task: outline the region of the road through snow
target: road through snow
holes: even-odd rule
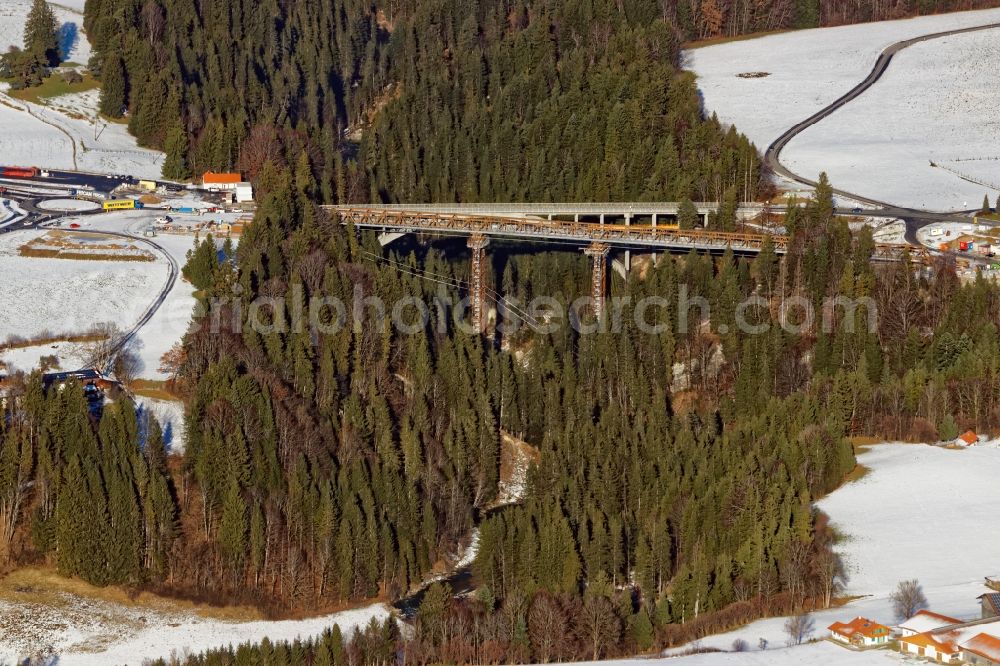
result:
[[[988,188],[976,183],[1000,180],[1000,160],[985,160],[994,156],[997,98],[993,73],[1000,64],[1000,50],[992,46],[995,34],[984,27],[1000,23],[1000,9],[990,9],[893,21],[799,31],[704,47],[685,52],[688,66],[695,71],[706,110],[750,137],[761,148],[786,139],[780,158],[782,166],[808,181],[827,170],[834,184],[865,199],[925,210],[956,210],[976,207]],[[974,176],[971,182],[931,164],[945,162]],[[837,107],[803,131],[794,129],[805,119],[817,116],[832,107]],[[855,95],[843,101],[867,76],[872,79]],[[760,72],[762,76],[748,77],[747,72]]]

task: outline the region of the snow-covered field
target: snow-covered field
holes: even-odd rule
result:
[[[0,360],[14,370],[21,370],[28,372],[39,367],[42,357],[55,357],[59,365],[52,370],[70,371],[82,368],[87,364],[88,352],[85,344],[66,341],[18,348],[0,352]]]
[[[129,330],[155,299],[167,278],[168,266],[161,253],[141,244],[136,246],[155,255],[155,262],[90,261],[23,257],[17,253],[20,246],[43,236],[44,232],[21,230],[0,235],[0,316],[0,342],[13,335],[23,338],[37,337],[43,333],[81,333],[99,323],[113,321],[122,330]],[[141,362],[140,378],[158,380],[167,378],[159,371],[160,359],[187,331],[196,302],[193,286],[179,277],[150,321],[141,329],[131,345]],[[112,215],[68,216],[60,220],[63,229],[75,223],[83,230],[125,232],[141,238],[160,213],[154,210],[116,212]],[[49,345],[0,354],[16,368],[28,370],[36,366],[40,356],[53,354],[73,364],[79,357],[69,347],[52,350]],[[187,252],[194,247],[195,234],[161,234],[149,239],[172,257],[179,267],[185,263]],[[239,214],[218,214],[217,218],[235,219]]]
[[[166,375],[158,370],[161,357],[176,343],[180,341],[187,329],[196,303],[193,286],[178,276],[176,283],[154,316],[140,331],[133,345],[142,362],[141,377],[147,379],[165,379]],[[88,230],[103,231],[122,231],[141,237],[147,228],[151,227],[158,213],[154,211],[126,211],[112,215],[80,217],[75,220]],[[171,255],[180,267],[186,262],[186,252],[194,246],[194,236],[160,234],[150,239]],[[147,305],[152,302],[160,285],[159,283],[145,295]],[[64,218],[64,226],[72,223],[74,218]]]
[[[825,641],[820,641],[790,648],[782,644],[763,652],[713,652],[673,658],[651,659],[636,658],[583,663],[576,666],[723,666],[891,666],[895,663],[917,664],[921,662],[903,660],[902,655],[884,651],[854,652]]]
[[[1000,450],[974,447],[960,451],[923,445],[877,445],[858,459],[873,472],[817,503],[832,518],[835,525],[849,536],[842,546],[849,572],[847,593],[886,596],[901,578],[919,578],[933,607],[963,617],[976,612],[975,595],[968,597],[961,590],[965,585],[981,586],[984,576],[1000,573],[1000,534],[989,528],[1000,514]]]
[[[3,163],[107,173],[125,173],[144,178],[159,178],[163,160],[163,153],[139,148],[125,125],[100,121],[95,131],[94,120],[99,93],[95,90],[45,100],[45,105],[31,104],[14,99],[5,93],[6,84],[0,84],[0,156]],[[82,30],[84,0],[68,0],[53,5],[64,35],[64,44],[69,60],[86,66],[92,50]],[[24,22],[32,0],[0,0],[0,50],[6,51],[10,45],[22,46]]]
[[[93,117],[97,97],[96,90],[53,98],[60,108],[75,108],[69,115],[51,107],[16,100],[0,91],[0,128],[13,130],[0,132],[0,152],[4,163],[105,173],[126,173],[141,178],[157,178],[161,175],[163,153],[138,147],[134,138],[129,134],[125,125],[99,120],[96,141]]]
[[[110,666],[122,664],[141,664],[144,660],[196,654],[207,649],[269,638],[274,641],[317,636],[335,624],[339,624],[345,636],[350,636],[355,628],[364,627],[374,618],[382,620],[389,615],[388,607],[378,604],[307,620],[231,622],[205,618],[191,612],[162,611],[142,606],[133,607],[64,594],[64,603],[60,606],[0,603],[0,627],[13,627],[11,633],[0,634],[0,663],[15,663],[16,659],[38,654],[58,655],[58,664],[69,666]]]
[[[66,0],[51,4],[60,26],[60,45],[66,60],[86,65],[91,55],[90,45],[83,33],[83,0]],[[32,4],[31,0],[3,0],[0,4],[0,50],[6,52],[11,45],[23,47],[23,30],[26,18]]]
[[[77,260],[23,257],[17,253],[22,244],[40,236],[45,232],[21,230],[0,235],[0,304],[0,341],[12,336],[31,338],[46,333],[83,333],[97,323],[115,322],[124,330],[128,329],[148,307],[167,278],[167,264],[163,259],[152,262],[84,261]]]
[[[984,577],[1000,574],[1000,534],[991,528],[1000,512],[1000,450],[992,446],[953,450],[926,445],[888,444],[874,446],[859,456],[859,462],[871,468],[869,474],[841,488],[817,503],[844,537],[838,548],[849,574],[845,594],[861,598],[842,607],[814,613],[816,638],[826,637],[828,624],[862,615],[887,624],[896,624],[888,596],[899,580],[916,578],[922,585],[932,610],[962,619],[978,619],[980,611],[977,596],[987,591],[983,584]],[[884,651],[856,654],[829,643],[748,654],[711,654],[682,657],[675,663],[720,666],[727,664],[877,664],[901,657]],[[733,631],[699,640],[700,647],[730,650],[734,640],[743,638],[754,652],[763,637],[771,648],[785,647],[784,617],[761,620]]]
[[[184,413],[184,407],[181,402],[161,400],[139,396],[136,401],[140,408],[147,411],[157,420],[162,430],[164,443],[169,453],[181,453],[185,449],[186,435]]]
[[[781,156],[784,164],[803,176],[814,177],[825,169],[835,186],[862,195],[900,205],[945,210],[978,207],[987,191],[994,200],[1000,188],[1000,151],[985,137],[994,136],[1000,119],[1000,93],[995,89],[993,74],[1000,65],[999,29],[919,43],[897,54],[884,77],[866,93],[790,142]],[[880,52],[892,43],[924,34],[1000,22],[1000,10],[994,9],[877,23],[793,32],[701,48],[687,52],[688,63],[698,76],[706,110],[745,133],[763,150],[782,132],[837,99],[867,76]],[[943,168],[930,166],[931,160],[992,185],[974,184]],[[740,78],[739,73],[766,72],[768,77]]]

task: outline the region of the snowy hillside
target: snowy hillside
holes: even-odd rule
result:
[[[0,278],[0,341],[14,335],[26,338],[36,337],[47,331],[53,333],[82,333],[96,324],[113,321],[125,329],[141,316],[167,278],[167,263],[162,260],[151,262],[119,261],[85,261],[19,256],[19,247],[31,240],[41,238],[45,232],[33,231],[20,231],[0,235]]]
[[[67,0],[64,2],[51,4],[60,26],[60,44],[66,60],[86,65],[91,55],[90,45],[83,32],[83,0]],[[7,51],[10,46],[23,46],[23,27],[32,3],[31,0],[3,0],[0,4],[0,50]]]
[[[900,579],[919,579],[932,609],[964,620],[980,617],[977,596],[984,592],[983,579],[1000,571],[1000,536],[982,526],[992,524],[1000,513],[1000,449],[986,448],[951,450],[925,445],[887,444],[875,446],[859,456],[859,462],[872,470],[866,476],[843,487],[818,503],[844,538],[838,548],[848,570],[847,595],[861,597],[843,607],[814,613],[816,638],[826,637],[828,624],[861,615],[889,624],[895,624],[888,595]],[[890,664],[900,656],[882,651],[855,654],[829,643],[785,649],[784,617],[761,620],[727,633],[708,637],[697,643],[702,647],[730,650],[735,639],[742,639],[756,652],[761,638],[768,640],[769,650],[758,655],[708,654],[675,658],[668,663],[716,666],[731,664]]]
[[[99,92],[95,90],[43,100],[45,105],[31,104],[9,97],[6,84],[0,84],[0,130],[0,163],[107,173],[124,173],[145,178],[159,178],[163,159],[162,153],[138,147],[134,138],[129,135],[126,125],[101,121],[94,127]],[[86,66],[91,54],[90,45],[82,31],[82,0],[69,0],[64,3],[52,3],[61,26],[64,50],[69,61]],[[23,42],[23,27],[32,0],[0,0],[0,50],[6,51],[11,45],[21,46]]]
[[[838,549],[849,571],[846,594],[860,598],[841,607],[814,613],[814,639],[825,639],[830,623],[861,615],[889,624],[896,624],[887,595],[900,579],[919,579],[932,609],[962,619],[978,619],[980,612],[977,596],[985,592],[983,577],[1000,573],[1000,536],[982,526],[992,525],[1000,511],[1000,450],[994,447],[953,450],[918,444],[887,444],[874,446],[859,456],[859,462],[871,469],[867,475],[846,485],[818,503],[844,538]],[[713,635],[681,650],[668,651],[673,655],[695,647],[724,651],[694,655],[598,662],[605,665],[630,666],[673,664],[680,666],[709,666],[890,665],[907,662],[899,654],[884,650],[853,652],[825,641],[787,648],[783,617],[761,620],[725,634]],[[745,640],[751,652],[729,653],[736,639]],[[767,651],[759,651],[760,639],[767,640]]]
[[[1000,98],[991,74],[1000,66],[1000,51],[994,46],[1000,29],[916,44],[897,55],[885,76],[871,90],[793,140],[781,155],[785,165],[808,178],[826,169],[836,187],[897,204],[930,209],[953,209],[977,207],[988,190],[994,198],[1000,189],[1000,161],[984,159],[999,157],[984,138],[995,135]],[[781,133],[838,98],[866,77],[882,49],[897,41],[941,31],[1000,22],[1000,10],[995,9],[887,22],[794,32],[706,47],[687,52],[688,65],[697,73],[706,109],[745,133],[763,150]],[[991,188],[964,180],[952,172],[929,165],[932,160],[991,184]]]
[[[9,629],[9,633],[0,634],[0,663],[12,663],[19,657],[35,654],[58,654],[58,660],[38,663],[56,663],[66,666],[101,666],[142,663],[146,660],[193,654],[209,649],[269,638],[274,641],[313,637],[338,623],[346,637],[357,628],[362,628],[373,619],[383,620],[390,613],[386,605],[378,604],[306,620],[231,622],[203,617],[192,611],[180,611],[149,605],[130,606],[62,593],[60,606],[36,604],[11,604],[0,600],[0,626]],[[16,623],[4,624],[7,618],[16,618]]]

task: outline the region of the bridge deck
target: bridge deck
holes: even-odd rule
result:
[[[575,242],[584,245],[597,242],[628,247],[647,247],[651,249],[716,251],[732,248],[734,252],[757,254],[770,239],[776,254],[787,253],[789,240],[787,236],[762,233],[740,233],[693,229],[682,230],[674,226],[603,224],[478,214],[464,214],[441,212],[438,208],[409,206],[405,208],[340,206],[327,206],[328,210],[339,216],[342,222],[360,228],[380,230],[390,235],[421,232],[448,235],[483,235],[520,240]],[[873,259],[883,261],[898,261],[908,249],[913,260],[928,263],[932,257],[927,250],[906,245],[881,245],[876,246]]]
[[[575,215],[594,217],[604,215],[609,217],[642,216],[674,216],[678,214],[681,202],[611,202],[605,203],[585,202],[575,203],[566,203],[492,203],[470,204],[384,204],[370,207],[388,211],[420,212],[429,213],[517,217],[524,216],[550,216],[571,217]],[[738,212],[744,215],[758,215],[769,207],[758,202],[746,202],[738,204]],[[694,202],[695,207],[701,215],[717,211],[721,205],[717,202]],[[784,209],[784,206],[770,206],[772,210],[778,208]]]

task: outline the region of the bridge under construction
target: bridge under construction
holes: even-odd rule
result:
[[[788,236],[767,233],[758,227],[754,231],[722,232],[702,228],[680,229],[676,223],[680,203],[588,204],[536,204],[325,206],[326,210],[343,224],[379,232],[380,243],[386,245],[407,234],[467,237],[472,256],[470,268],[473,324],[479,331],[484,329],[487,260],[486,249],[491,238],[524,241],[569,243],[578,245],[593,262],[593,295],[597,317],[602,316],[606,289],[607,259],[613,247],[629,251],[635,249],[659,250],[676,253],[695,251],[718,253],[730,249],[736,254],[755,255],[769,244],[778,255],[788,253]],[[929,265],[933,254],[925,248],[908,245],[876,244],[872,259],[881,262],[897,262],[908,256],[911,261]],[[767,208],[762,204],[740,204],[736,218],[747,221],[758,218]],[[718,210],[718,203],[695,204],[700,216]]]

